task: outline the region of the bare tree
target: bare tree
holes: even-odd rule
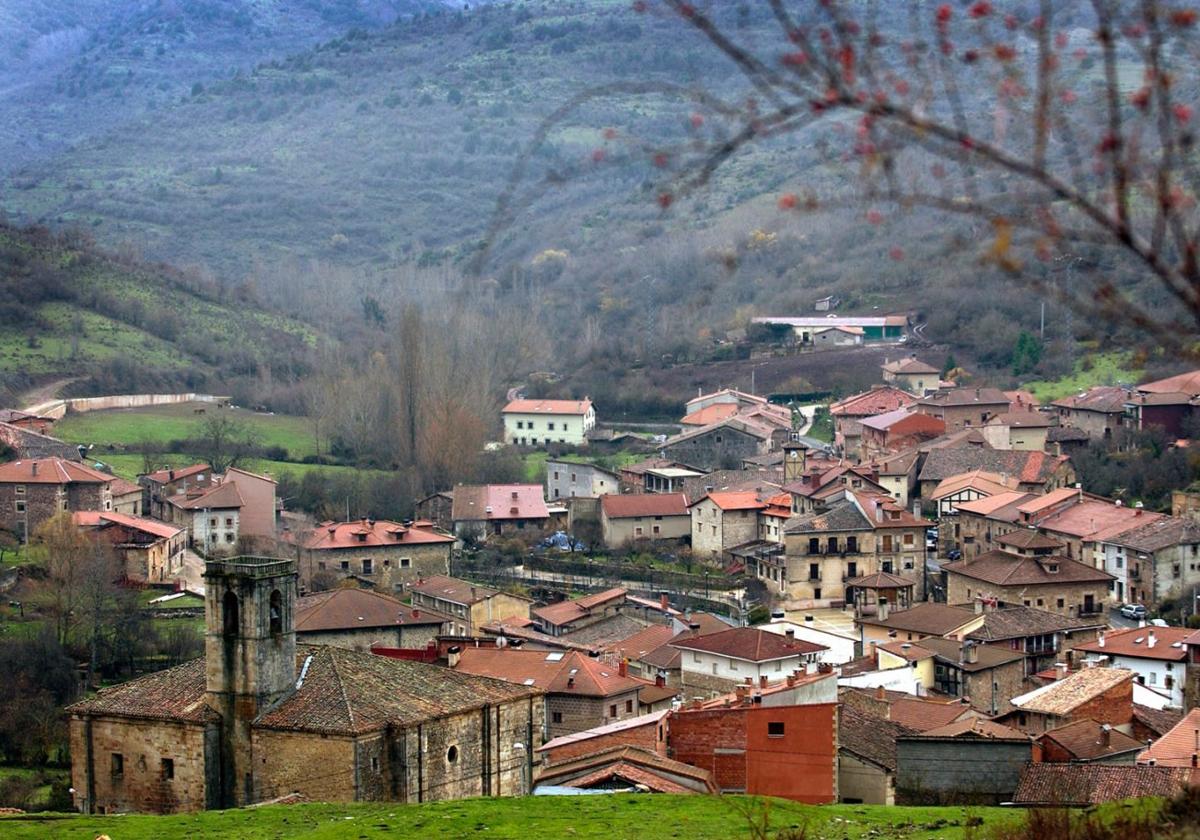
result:
[[[218,413],[207,415],[200,425],[200,436],[197,442],[199,448],[196,455],[212,466],[214,472],[223,473],[254,452],[259,444],[259,439],[254,429],[232,417]]]
[[[746,4],[635,0],[633,12],[678,22],[736,68],[743,89],[734,96],[683,83],[638,81],[583,91],[545,120],[511,174],[476,267],[483,269],[492,240],[523,208],[522,187],[535,196],[554,187],[553,178],[529,185],[532,154],[557,126],[590,101],[615,94],[672,97],[695,109],[682,137],[643,137],[608,129],[606,138],[646,153],[658,174],[657,200],[664,213],[701,189],[748,145],[798,133],[825,149],[827,160],[851,171],[844,188],[823,192],[793,170],[794,184],[777,195],[778,210],[791,214],[854,207],[868,223],[921,211],[967,221],[984,263],[1086,313],[1138,327],[1173,349],[1189,352],[1200,320],[1200,229],[1196,211],[1200,177],[1195,150],[1194,98],[1200,67],[1196,11],[1190,5],[1144,0],[1093,0],[1089,3],[924,2],[824,0],[808,4],[766,0],[773,40],[741,31]],[[1156,308],[1132,297],[1101,264],[1115,262],[1152,279],[1169,305]],[[1065,283],[1046,276],[1056,262],[1090,269],[1070,272]],[[906,258],[902,240],[889,249],[893,260]]]

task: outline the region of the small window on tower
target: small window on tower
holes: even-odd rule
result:
[[[279,590],[273,590],[270,596],[269,603],[269,615],[270,633],[273,635],[278,635],[282,633],[283,622],[282,611],[282,596]]]

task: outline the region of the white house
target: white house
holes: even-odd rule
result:
[[[783,634],[768,632],[760,628],[739,627],[713,633],[668,643],[681,652],[682,681],[685,687],[696,687],[724,691],[749,679],[758,685],[762,680],[777,681],[796,671],[806,672],[808,663],[816,663],[820,655],[826,650],[825,646]]]
[[[1130,628],[1103,633],[1094,641],[1074,646],[1074,650],[1090,659],[1106,658],[1109,665],[1134,671],[1136,682],[1168,697],[1171,706],[1183,709],[1187,651],[1185,639],[1196,631],[1180,627],[1150,627]]]
[[[858,641],[855,637],[842,635],[805,624],[788,621],[774,621],[757,628],[770,632],[817,644],[827,648],[818,654],[817,661],[821,663],[840,665],[857,658],[856,648]]]
[[[513,445],[532,446],[544,446],[556,443],[576,445],[586,445],[588,431],[594,428],[596,420],[594,408],[590,399],[579,400],[560,400],[516,399],[509,402],[502,411],[505,440]]]

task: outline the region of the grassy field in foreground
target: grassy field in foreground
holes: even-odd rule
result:
[[[160,817],[137,815],[98,817],[51,815],[0,819],[0,835],[11,840],[54,838],[89,840],[105,833],[114,840],[191,837],[263,840],[270,838],[368,838],[433,836],[443,838],[486,837],[495,840],[526,840],[531,837],[612,840],[647,837],[716,840],[751,837],[746,820],[734,806],[747,801],[744,797],[718,797],[650,795],[614,795],[570,797],[529,797],[521,799],[475,799],[415,806],[392,804],[308,804]],[[768,802],[772,830],[807,827],[808,836],[856,840],[860,838],[958,838],[987,831],[989,827],[1021,820],[1020,811],[997,808],[917,807],[910,808],[854,805],[808,806],[781,800]]]
[[[219,412],[219,416],[231,418],[253,430],[264,447],[278,446],[286,449],[290,459],[299,459],[316,452],[310,424],[306,418],[283,415],[259,413],[240,408],[218,409],[210,405],[194,403],[132,409],[117,409],[70,415],[55,425],[54,435],[73,443],[95,444],[97,449],[108,444],[132,446],[145,442],[164,444],[174,440],[200,438],[202,424],[206,415],[197,415],[194,410],[200,406],[208,412]]]
[[[1059,399],[1084,391],[1093,386],[1123,383],[1130,384],[1138,382],[1143,372],[1132,367],[1129,353],[1110,352],[1086,356],[1076,361],[1073,374],[1054,380],[1044,380],[1025,383],[1023,387],[1031,392],[1043,403]]]

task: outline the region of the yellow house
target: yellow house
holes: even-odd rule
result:
[[[915,678],[926,688],[932,687],[934,682],[934,652],[922,646],[917,642],[894,641],[884,644],[877,644],[875,649],[878,669],[883,670],[905,667],[910,667]]]

